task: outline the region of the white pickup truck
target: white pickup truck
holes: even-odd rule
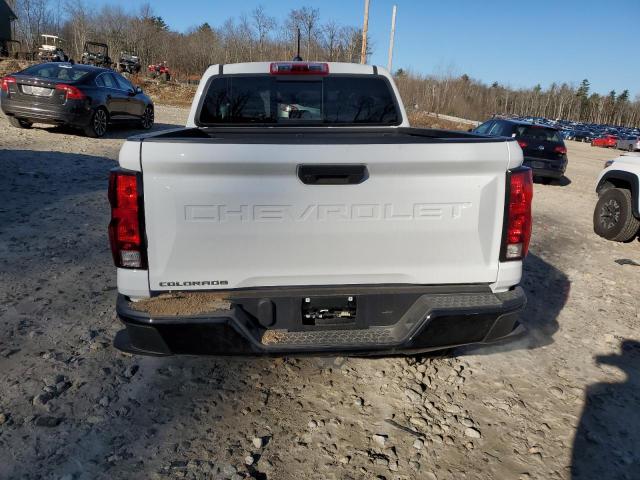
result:
[[[411,128],[394,82],[386,70],[374,66],[338,63],[279,62],[214,65],[206,71],[197,90],[186,127],[129,138],[121,149],[118,168],[111,173],[109,193],[112,215],[109,231],[118,284],[117,314],[127,327],[117,334],[114,344],[122,350],[142,354],[281,354],[338,352],[360,354],[415,353],[498,339],[513,333],[526,300],[519,283],[531,232],[532,179],[530,169],[522,167],[523,153],[515,140],[461,132]]]

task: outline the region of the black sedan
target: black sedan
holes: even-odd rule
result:
[[[500,136],[514,138],[520,146],[523,152],[524,160],[523,164],[531,168],[534,176],[547,183],[554,179],[561,179],[564,175],[568,162],[566,146],[559,132],[555,127],[508,119],[492,119],[477,127],[473,132],[491,136]]]
[[[13,127],[28,128],[35,122],[69,126],[82,129],[89,137],[100,137],[105,134],[110,123],[135,121],[142,129],[151,129],[154,121],[154,106],[151,99],[121,75],[111,70],[92,66],[58,62],[51,62],[31,66],[26,69],[1,79],[0,88],[0,106]]]

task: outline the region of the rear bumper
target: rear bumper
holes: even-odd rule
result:
[[[30,104],[23,102],[14,101],[9,98],[2,97],[2,110],[7,116],[11,116],[36,123],[45,123],[59,125],[65,125],[82,127],[88,125],[91,118],[92,109],[83,102],[73,101],[68,101],[63,105]]]
[[[561,178],[565,173],[567,165],[567,160],[553,160],[531,157],[524,157],[523,165],[531,168],[534,176],[542,177]]]
[[[494,295],[486,286],[455,287],[444,290],[438,287],[372,287],[345,287],[305,289],[297,288],[249,292],[235,298],[230,295],[232,306],[230,310],[191,316],[153,317],[132,308],[127,298],[119,294],[116,311],[126,329],[119,332],[114,341],[116,348],[130,353],[152,355],[191,354],[202,355],[259,355],[352,353],[360,355],[411,354],[475,343],[488,343],[509,336],[518,326],[518,313],[527,303],[522,287]],[[356,319],[351,325],[310,326],[302,323],[300,310],[304,297],[354,295],[358,304]],[[263,327],[271,318],[264,320],[265,311],[275,319],[274,327]],[[290,328],[276,328],[286,324]],[[384,316],[393,315],[392,321]]]

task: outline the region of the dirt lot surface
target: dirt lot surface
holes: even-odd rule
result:
[[[13,129],[0,117],[0,401],[0,479],[303,479],[640,479],[640,346],[639,340],[640,244],[610,244],[592,233],[591,218],[595,200],[594,181],[605,160],[618,153],[569,142],[568,183],[535,186],[535,230],[524,283],[530,300],[523,318],[527,334],[500,345],[459,349],[450,358],[243,358],[138,357],[121,354],[110,345],[120,326],[114,315],[116,286],[106,233],[109,212],[106,197],[107,175],[128,132],[120,129],[97,141],[53,128]],[[184,122],[186,109],[157,107],[159,128]]]

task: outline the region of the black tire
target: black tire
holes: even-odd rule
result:
[[[631,192],[627,189],[617,188],[610,188],[601,193],[595,208],[593,219],[594,229],[595,233],[604,238],[612,241],[625,242],[632,240],[637,234],[640,227],[640,220],[634,217],[633,212]]]
[[[141,118],[140,124],[143,129],[148,130],[152,128],[154,123],[154,110],[152,106],[148,105],[145,109]]]
[[[91,117],[90,123],[84,128],[84,132],[86,136],[93,138],[98,138],[103,136],[106,132],[108,127],[109,117],[108,113],[105,108],[99,107],[93,113]]]
[[[8,117],[9,122],[13,127],[18,128],[27,129],[32,127],[32,123],[25,120],[19,119],[15,117]]]
[[[633,144],[630,144],[628,147],[628,151],[630,152],[634,152],[635,149]]]

